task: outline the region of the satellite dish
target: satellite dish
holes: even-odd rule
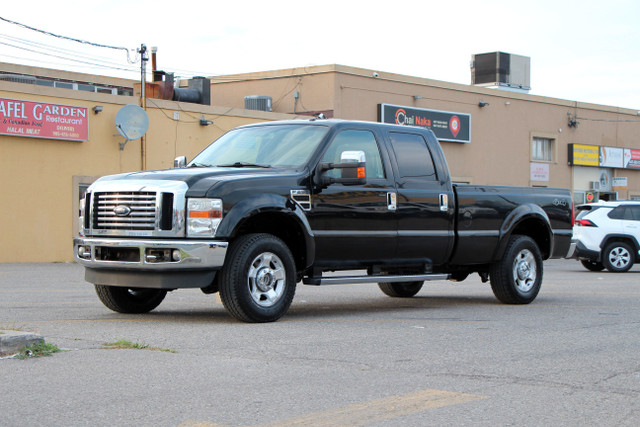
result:
[[[133,104],[128,104],[121,108],[116,115],[115,122],[116,128],[120,134],[127,140],[123,143],[120,143],[120,150],[123,150],[128,141],[141,138],[146,132],[149,126],[149,118],[145,110],[138,106]]]

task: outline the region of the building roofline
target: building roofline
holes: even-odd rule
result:
[[[634,116],[638,117],[638,110],[628,108],[604,105],[573,100],[568,100],[539,95],[517,92],[449,82],[425,78],[337,64],[328,64],[309,66],[237,74],[210,76],[211,84],[237,82],[251,80],[262,80],[286,78],[309,75],[325,74],[329,73],[346,74],[380,80],[392,81],[400,83],[406,83],[437,88],[477,94],[481,96],[488,96],[502,98],[506,100],[519,100],[551,104],[573,108],[603,111]]]
[[[90,74],[81,73],[62,70],[39,67],[12,63],[0,62],[0,73],[4,72],[44,77],[55,79],[86,82],[91,83],[115,86],[131,87],[138,81],[128,79]]]

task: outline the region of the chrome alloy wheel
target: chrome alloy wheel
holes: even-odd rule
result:
[[[609,261],[611,265],[619,269],[625,268],[629,263],[631,259],[631,255],[627,249],[621,246],[617,246],[610,251],[607,256]]]
[[[250,294],[255,303],[262,307],[270,307],[277,303],[282,296],[284,292],[286,284],[286,272],[282,260],[276,255],[270,252],[265,252],[258,255],[251,263],[248,273],[248,285]]]
[[[522,293],[527,293],[532,289],[536,281],[537,275],[537,267],[535,258],[532,252],[527,249],[523,249],[516,256],[513,263],[513,277],[515,286]]]

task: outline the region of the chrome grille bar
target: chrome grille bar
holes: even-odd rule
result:
[[[94,205],[93,228],[98,229],[121,230],[155,230],[158,213],[157,200],[157,196],[155,192],[97,192],[94,196],[93,201]],[[121,208],[126,213],[116,213],[117,208]]]

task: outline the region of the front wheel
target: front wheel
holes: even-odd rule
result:
[[[611,272],[627,272],[633,265],[634,250],[627,244],[622,242],[614,242],[607,245],[603,251],[602,260],[603,265]]]
[[[277,320],[287,312],[294,297],[296,285],[296,271],[293,256],[285,243],[277,237],[267,234],[250,234],[241,237],[234,241],[230,246],[225,265],[221,272],[219,293],[224,306],[232,316],[241,321],[248,322],[271,322]]]
[[[396,297],[405,298],[412,297],[418,293],[421,289],[424,282],[420,281],[416,281],[412,282],[384,282],[377,284],[383,293],[391,297]]]
[[[166,290],[159,289],[131,288],[102,285],[95,285],[95,289],[98,296],[101,301],[107,308],[120,313],[135,314],[146,313],[156,308],[163,300],[167,294]]]
[[[511,304],[527,304],[533,301],[539,292],[541,286],[543,273],[541,253],[535,241],[528,236],[514,235],[510,239],[502,259],[491,266],[490,273],[490,281],[493,292],[497,299],[504,303]]]

